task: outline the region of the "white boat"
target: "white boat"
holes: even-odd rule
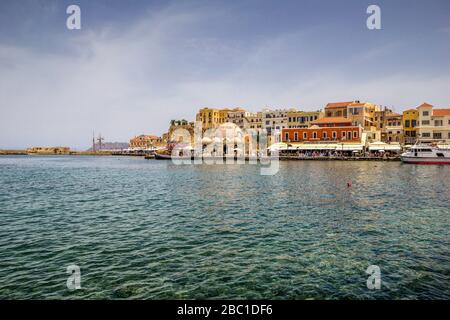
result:
[[[438,146],[424,145],[415,145],[407,151],[402,154],[401,157],[402,162],[406,163],[419,164],[450,164],[450,148],[446,148]]]

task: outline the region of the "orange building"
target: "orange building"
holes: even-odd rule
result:
[[[321,142],[325,141],[332,142],[361,142],[362,130],[362,126],[353,126],[351,120],[341,117],[332,117],[328,118],[323,118],[313,122],[311,127],[307,128],[286,128],[282,129],[282,142]]]

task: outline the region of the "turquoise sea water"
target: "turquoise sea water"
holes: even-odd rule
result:
[[[126,298],[137,299],[194,298],[355,299],[450,299],[450,166],[426,166],[406,165],[396,162],[326,162],[314,161],[282,162],[276,176],[260,176],[258,165],[221,165],[175,166],[169,162],[122,157],[0,156],[0,298],[5,299],[111,299]],[[81,267],[81,290],[71,291],[66,288],[66,267],[72,263]],[[369,290],[366,285],[368,265],[380,266],[382,286],[380,290]]]

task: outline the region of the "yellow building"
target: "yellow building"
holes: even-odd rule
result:
[[[338,102],[328,103],[325,107],[324,114],[325,112],[325,117],[343,117],[350,120],[354,126],[360,125],[367,131],[371,131],[375,130],[375,113],[380,110],[379,106],[375,104],[367,102],[361,102],[357,100],[356,101]]]
[[[310,127],[311,123],[312,122],[323,118],[324,117],[324,113],[320,111],[302,111],[295,110],[291,111],[288,111],[287,115],[288,117],[288,128],[306,128]]]
[[[376,112],[380,110],[380,108],[378,105],[367,102],[363,103],[356,101],[348,105],[347,115],[347,119],[351,120],[353,125],[357,126],[358,125],[362,126],[365,130],[369,131],[373,129],[375,126],[374,120]]]
[[[417,130],[419,115],[418,110],[414,109],[408,109],[403,112],[403,126],[405,141],[405,143],[410,144],[414,144],[416,140],[417,136]]]
[[[212,128],[216,128],[222,124],[227,123],[228,113],[231,112],[235,112],[244,111],[243,109],[237,108],[233,109],[225,108],[221,109],[211,108],[203,108],[199,110],[196,116],[196,121],[202,122],[202,126],[203,130]]]

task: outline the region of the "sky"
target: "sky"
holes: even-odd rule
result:
[[[89,0],[85,1],[41,0],[0,0],[0,149],[26,148],[32,146],[67,146],[79,150],[88,149],[92,140],[92,132],[100,133],[109,141],[127,142],[133,136],[144,133],[160,135],[167,131],[171,118],[194,120],[197,110],[203,107],[240,107],[257,112],[265,107],[319,110],[328,102],[360,100],[391,107],[397,112],[418,106],[425,101],[441,108],[450,108],[450,0],[388,0],[384,1],[346,0],[273,0],[225,0],[139,1]],[[81,30],[68,30],[66,7],[76,3],[81,9]],[[381,8],[381,30],[368,30],[366,8],[373,3]]]

